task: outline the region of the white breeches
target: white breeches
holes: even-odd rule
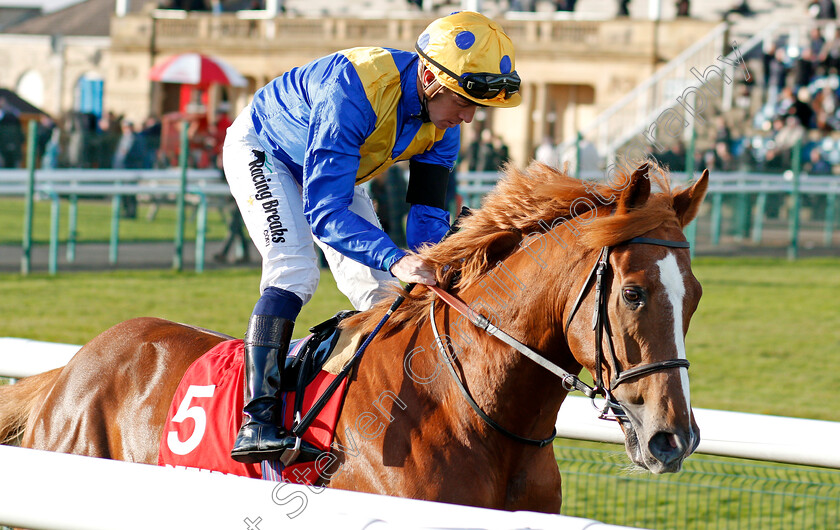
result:
[[[285,165],[264,150],[257,138],[250,117],[250,107],[246,107],[226,132],[223,154],[225,175],[249,233],[262,257],[262,273],[260,292],[271,286],[295,293],[306,304],[315,292],[320,277],[320,273],[313,241],[322,249],[339,288],[348,298],[355,309],[364,310],[389,293],[397,281],[389,272],[374,270],[345,256],[313,237],[310,227],[303,212],[302,190]],[[363,188],[356,186],[351,210],[376,226],[381,227],[370,198]]]

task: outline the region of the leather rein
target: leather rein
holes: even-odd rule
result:
[[[609,259],[612,246],[604,246],[580,291],[565,324],[564,333],[568,337],[568,329],[594,279],[596,302],[591,323],[595,332],[595,348],[597,372],[595,387],[587,385],[577,375],[570,373],[495,326],[488,318],[470,308],[463,300],[435,286],[427,287],[456,311],[466,317],[472,324],[505,343],[561,379],[563,387],[568,391],[578,390],[594,401],[597,395],[603,395],[606,401],[599,414],[600,419],[623,421],[628,417],[612,393],[616,387],[629,380],[671,368],[688,368],[690,364],[687,359],[672,359],[640,365],[622,371],[615,353],[608,316],[606,276],[610,266]],[[454,369],[454,359],[440,337],[434,315],[435,307],[433,298],[430,307],[430,320],[437,344],[446,357],[446,364],[460,391],[477,415],[491,427],[506,436],[520,443],[542,447],[550,444],[556,436],[556,427],[549,438],[533,439],[520,436],[504,428],[487,415],[474,400]],[[615,246],[630,244],[645,244],[676,248],[689,248],[689,243],[636,236]],[[609,385],[605,387],[602,374],[602,366],[607,363],[603,351],[602,342],[606,334],[609,353],[615,370]]]

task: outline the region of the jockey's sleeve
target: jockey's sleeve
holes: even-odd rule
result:
[[[409,248],[416,251],[424,244],[433,244],[440,241],[449,228],[449,213],[446,209],[446,199],[450,168],[443,165],[422,162],[413,158],[410,163],[410,177],[406,197],[406,201],[411,204],[406,225],[406,235]]]
[[[409,248],[416,251],[425,244],[434,244],[440,241],[448,230],[450,225],[450,216],[448,211],[435,207],[417,204],[412,204],[409,210],[406,227],[406,237]]]
[[[360,147],[375,127],[376,116],[365,96],[354,92],[353,79],[339,78],[328,81],[318,92],[312,107],[303,167],[303,201],[304,213],[316,237],[349,258],[375,269],[387,270],[407,253],[397,247],[385,232],[349,209],[354,197],[355,178],[360,164]]]

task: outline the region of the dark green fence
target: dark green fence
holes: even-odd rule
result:
[[[695,454],[686,461],[682,471],[676,474],[656,475],[632,469],[622,447],[601,443],[602,448],[583,448],[560,442],[554,447],[563,481],[563,514],[594,519],[605,523],[655,529],[816,529],[840,529],[840,471],[779,464],[768,464]]]

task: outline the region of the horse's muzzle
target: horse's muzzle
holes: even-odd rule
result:
[[[682,462],[698,447],[700,438],[699,430],[692,417],[687,427],[683,428],[672,425],[664,426],[655,421],[647,422],[637,419],[644,414],[634,406],[623,405],[627,418],[620,422],[625,433],[625,446],[628,456],[635,464],[656,474],[677,472],[681,470]]]

